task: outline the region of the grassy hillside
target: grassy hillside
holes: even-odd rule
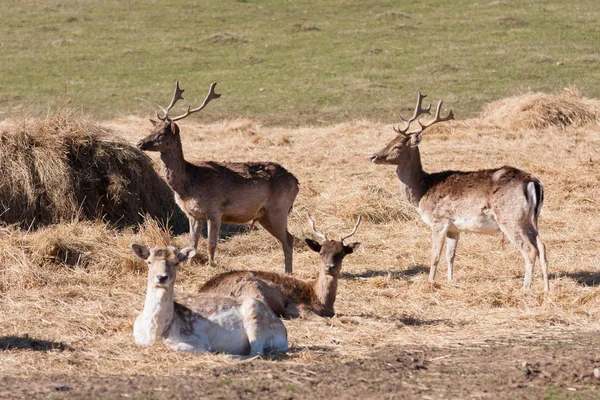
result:
[[[599,97],[600,62],[600,9],[595,1],[531,1],[526,4],[515,1],[318,1],[314,0],[280,2],[258,1],[102,1],[57,0],[33,1],[3,0],[0,5],[0,119],[28,114],[41,115],[65,102],[83,106],[84,112],[99,118],[114,118],[125,115],[149,115],[155,111],[154,103],[169,103],[175,79],[180,79],[187,95],[186,101],[200,102],[211,81],[218,81],[223,98],[209,107],[200,118],[213,120],[226,115],[249,116],[264,124],[292,125],[327,124],[363,118],[390,123],[395,120],[398,111],[412,107],[418,89],[449,102],[459,118],[475,116],[490,101],[530,91],[556,92],[572,85],[588,97]]]

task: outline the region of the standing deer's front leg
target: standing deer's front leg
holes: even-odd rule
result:
[[[448,228],[447,224],[443,225],[432,225],[432,243],[431,264],[429,278],[429,282],[432,283],[434,282],[437,266],[439,262],[444,241]]]
[[[453,267],[455,256],[456,249],[459,238],[459,231],[448,231],[446,234],[446,259],[448,267],[448,281],[452,281],[453,277]]]
[[[215,266],[216,264],[214,260],[214,257],[220,230],[221,220],[221,215],[219,214],[217,215],[212,215],[207,218],[207,225],[208,247],[208,256],[210,266]]]
[[[195,249],[197,249],[198,242],[201,235],[202,220],[198,220],[190,216],[188,216],[189,221],[190,235],[190,245]]]

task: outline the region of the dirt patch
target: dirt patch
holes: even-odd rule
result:
[[[600,365],[600,355],[589,352],[600,345],[600,335],[567,334],[549,341],[531,336],[520,338],[479,342],[463,342],[450,347],[398,346],[378,350],[361,359],[348,362],[332,362],[313,364],[301,364],[287,363],[284,355],[282,360],[252,360],[221,367],[200,369],[189,375],[129,376],[116,375],[83,377],[61,376],[45,376],[32,380],[19,378],[3,378],[0,382],[0,398],[68,398],[72,399],[107,398],[164,399],[223,398],[309,398],[313,399],[348,398],[514,398],[527,399],[550,398],[567,398],[592,399],[600,395],[600,381],[593,377],[593,368]]]

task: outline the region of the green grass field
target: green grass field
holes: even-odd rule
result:
[[[600,96],[600,8],[595,0],[567,1],[411,1],[163,1],[3,0],[0,5],[0,119],[29,115],[43,115],[66,104],[82,108],[85,113],[104,120],[131,114],[147,116],[155,111],[154,103],[168,104],[176,78],[186,90],[186,102],[200,103],[211,81],[218,81],[223,98],[206,109],[201,118],[208,121],[228,116],[246,116],[268,125],[319,125],[364,118],[372,121],[395,122],[398,113],[413,107],[417,89],[446,101],[460,119],[478,114],[484,105],[494,100],[531,91],[557,92],[572,86],[588,97]]]

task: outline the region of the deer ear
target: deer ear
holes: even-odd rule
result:
[[[344,250],[346,254],[351,254],[359,248],[361,243],[359,242],[355,242],[344,245]]]
[[[149,119],[149,120],[154,127],[158,124],[158,122],[152,119]]]
[[[172,120],[170,126],[172,134],[177,134],[179,133],[179,129],[177,124],[173,121]]]
[[[187,260],[195,256],[196,252],[197,251],[193,248],[191,247],[187,247],[182,249],[182,250],[178,252],[178,258],[180,262],[186,261]]]
[[[315,251],[316,252],[320,252],[321,248],[321,244],[320,244],[316,241],[312,239],[308,239],[308,237],[305,241],[311,250]]]
[[[131,243],[130,246],[134,253],[140,258],[144,260],[147,260],[150,254],[149,249],[145,246],[133,243]]]
[[[423,138],[424,130],[421,130],[420,132],[413,134],[410,137],[410,146],[413,147],[413,148],[418,146]]]

